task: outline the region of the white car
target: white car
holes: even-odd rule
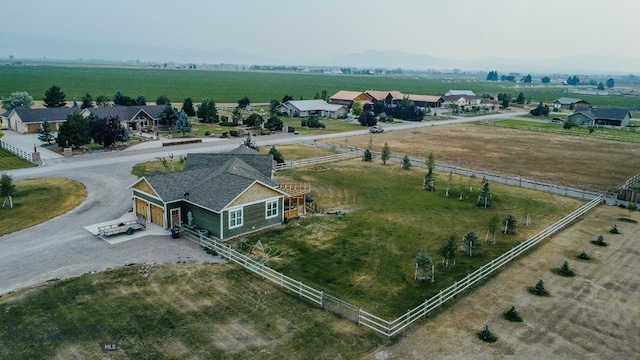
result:
[[[385,130],[383,128],[377,125],[373,126],[369,129],[370,134],[371,133],[381,133]]]

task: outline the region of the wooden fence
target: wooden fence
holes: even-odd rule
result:
[[[323,292],[315,289],[270,268],[264,264],[254,260],[236,251],[222,243],[203,236],[186,228],[182,228],[181,232],[186,238],[214,251],[221,256],[235,263],[290,292],[299,296],[325,309],[388,337],[392,337],[405,329],[410,325],[453,298],[483,280],[503,266],[532,248],[543,240],[559,231],[602,202],[603,198],[599,196],[539,233],[513,248],[452,285],[394,320],[386,320],[367,312],[362,309]]]
[[[6,149],[7,150],[22,158],[27,160],[31,162],[34,162],[33,158],[33,154],[20,149],[16,147],[1,140],[0,141],[0,148]]]

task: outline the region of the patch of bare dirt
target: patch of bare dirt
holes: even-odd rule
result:
[[[378,349],[366,359],[611,359],[635,359],[640,352],[640,296],[638,292],[640,285],[637,265],[640,261],[640,225],[615,221],[626,215],[625,210],[615,207],[601,206],[584,216],[582,220],[545,242],[530,254],[509,265],[490,282],[460,300],[442,313],[409,328],[395,345]],[[552,297],[539,297],[529,294],[526,289],[542,278],[546,287]],[[492,344],[483,343],[475,335],[486,323],[499,340]],[[551,269],[560,267],[566,259],[577,275],[573,279],[552,274]],[[503,319],[501,314],[512,306],[524,317],[524,323],[511,323]],[[597,247],[590,243],[600,234],[604,234],[609,247]],[[583,249],[597,261],[581,261],[575,258]],[[608,234],[608,230],[616,223],[621,231],[619,235]]]
[[[603,140],[556,134],[534,132],[471,124],[460,124],[447,126],[436,126],[410,130],[359,136],[349,138],[349,145],[364,148],[368,147],[370,138],[373,138],[373,150],[380,151],[386,141],[389,145],[392,155],[402,156],[406,155],[427,160],[429,153],[433,152],[437,163],[453,165],[510,176],[528,178],[588,190],[615,192],[627,180],[637,174],[640,170],[635,161],[640,155],[640,144]],[[323,140],[327,143],[341,144],[341,139]]]

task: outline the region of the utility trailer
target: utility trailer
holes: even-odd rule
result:
[[[98,235],[105,236],[110,236],[124,233],[128,235],[132,235],[135,231],[146,228],[146,218],[141,216],[137,216],[137,218],[133,220],[124,221],[108,225],[102,226],[98,228]]]

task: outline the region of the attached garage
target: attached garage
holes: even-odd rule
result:
[[[160,226],[164,226],[163,219],[163,208],[154,204],[150,203],[150,221],[155,224]]]

